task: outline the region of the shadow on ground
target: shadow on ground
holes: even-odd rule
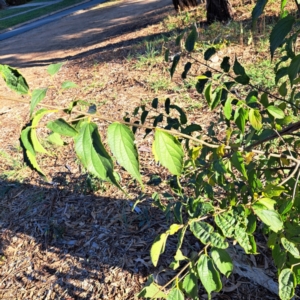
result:
[[[135,294],[140,290],[147,276],[153,271],[149,255],[149,249],[156,235],[164,229],[158,224],[165,224],[166,218],[157,208],[153,207],[149,198],[140,205],[136,211],[132,211],[132,202],[123,199],[99,197],[85,191],[75,193],[70,184],[58,186],[44,184],[39,187],[22,183],[2,181],[0,183],[0,205],[1,209],[0,218],[1,245],[0,250],[0,275],[1,299],[133,299]]]

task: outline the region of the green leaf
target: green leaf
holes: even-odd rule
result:
[[[30,105],[30,115],[32,115],[33,111],[38,103],[44,99],[46,95],[47,91],[47,88],[43,88],[45,89],[37,89],[32,92],[32,95]]]
[[[278,90],[280,95],[283,97],[285,97],[287,94],[287,83],[285,82],[283,82],[279,88]]]
[[[298,249],[295,244],[289,241],[284,237],[282,237],[281,240],[281,242],[284,248],[296,258],[300,258],[300,253]]]
[[[234,229],[236,221],[231,212],[224,212],[226,213],[219,214],[215,216],[215,221],[217,225],[221,230],[224,236],[228,237],[232,237],[234,232]]]
[[[224,237],[223,237],[219,234],[212,231],[214,230],[212,226],[205,222],[192,222],[190,225],[190,229],[195,236],[205,245],[209,243],[213,246],[221,249],[225,249],[228,247],[228,243],[226,242]]]
[[[274,210],[274,207],[277,202],[275,200],[268,198],[260,198],[256,203],[256,204],[260,204],[264,206],[268,209],[270,210]]]
[[[156,268],[160,255],[164,252],[167,239],[169,234],[167,233],[163,233],[156,237],[151,247],[150,254],[152,263]]]
[[[231,58],[227,56],[225,57],[224,57],[220,67],[221,67],[223,71],[227,73],[228,71],[229,73],[230,67],[230,62],[229,64],[230,59]]]
[[[277,22],[275,26],[273,28],[270,37],[270,47],[271,57],[273,60],[274,53],[277,48],[283,43],[284,39],[291,31],[293,25],[295,21],[295,19],[292,15],[288,15]]]
[[[67,81],[63,82],[61,87],[63,88],[61,89],[67,89],[74,88],[78,87],[77,84],[73,83],[75,82],[70,81]]]
[[[204,54],[204,58],[206,61],[210,59],[216,52],[216,51],[215,47],[211,47],[207,49]]]
[[[197,29],[195,25],[192,26],[192,30],[189,34],[187,38],[185,43],[185,47],[188,52],[192,52],[194,49],[196,41],[198,36]]]
[[[231,161],[233,166],[247,179],[248,179],[248,176],[245,168],[243,156],[242,156],[241,152],[237,151],[232,155]]]
[[[71,137],[75,137],[78,133],[78,131],[73,127],[67,123],[64,119],[61,118],[57,119],[58,120],[48,122],[47,127],[48,128],[54,132],[55,132],[63,136]]]
[[[275,244],[272,250],[272,257],[274,261],[275,265],[278,269],[280,269],[285,265],[286,261],[286,251],[282,251],[281,247],[277,244]]]
[[[134,142],[134,135],[128,126],[116,122],[109,125],[107,132],[107,137],[109,146],[113,154],[116,158],[119,164],[126,169],[127,172],[139,182],[141,186],[143,186],[142,179],[140,174],[139,167],[138,154]]]
[[[108,181],[112,183],[116,186],[120,188],[118,184],[114,175],[113,164],[112,160],[102,144],[97,125],[93,123],[84,122],[81,127],[79,133],[74,137],[75,145],[75,149],[76,153],[84,167],[92,174],[97,177],[103,180]]]
[[[173,59],[172,65],[169,71],[170,71],[170,74],[171,78],[172,78],[175,72],[177,66],[180,59],[180,54],[176,54]]]
[[[31,126],[27,127],[21,132],[21,143],[25,150],[25,161],[27,160],[29,163],[26,164],[32,169],[36,171],[42,175],[42,176],[46,177],[46,176],[42,171],[37,162],[36,158],[36,154],[32,144],[30,136],[31,134]]]
[[[206,100],[209,106],[211,105],[212,97],[212,88],[211,83],[207,85],[205,89],[204,94]]]
[[[223,90],[222,88],[218,88],[214,91],[213,96],[213,97],[210,107],[211,110],[215,109],[218,105],[220,103]]]
[[[282,67],[284,68],[279,68],[281,69],[277,70],[275,78],[275,84],[278,84],[279,80],[285,76],[289,75],[288,74],[288,67]]]
[[[249,234],[251,234],[255,232],[256,228],[256,219],[255,214],[254,216],[251,212],[251,214],[247,216],[248,223],[247,224],[246,232]]]
[[[278,280],[279,284],[279,295],[281,300],[289,300],[293,297],[295,292],[294,288],[296,284],[295,274],[293,273],[291,269],[286,269],[288,268],[284,269],[280,272]]]
[[[296,56],[292,59],[292,60],[288,68],[288,74],[291,86],[293,85],[293,83],[294,79],[298,76],[300,67],[300,54]]]
[[[18,70],[7,65],[1,65],[0,63],[0,73],[4,80],[7,86],[12,90],[20,94],[28,94],[29,91],[29,87],[25,79]]]
[[[137,297],[145,299],[151,298],[152,299],[162,298],[165,299],[167,298],[167,295],[160,290],[162,288],[154,282],[154,280],[153,275],[150,275],[148,280],[147,281],[146,285],[142,290],[137,296]]]
[[[50,134],[47,139],[50,143],[55,145],[62,146],[64,145],[64,141],[62,140],[60,135],[57,133],[54,132]]]
[[[283,223],[280,216],[277,211],[267,209],[265,206],[258,203],[255,203],[252,207],[255,213],[261,220],[264,223],[268,226],[269,226],[272,231],[277,232],[283,229]]]
[[[47,70],[48,74],[52,76],[56,74],[60,69],[62,67],[63,63],[59,63],[55,64],[52,64],[48,66]]]
[[[262,117],[258,109],[250,109],[249,114],[249,119],[250,123],[255,130],[260,130],[262,126]]]
[[[267,184],[263,190],[262,189],[262,194],[266,197],[267,197],[271,198],[280,196],[282,193],[286,191],[284,187],[272,184]]]
[[[224,116],[225,116],[227,120],[230,120],[231,119],[232,109],[231,102],[232,100],[229,96],[226,100],[223,110]]]
[[[242,84],[243,85],[248,85],[250,81],[250,79],[248,75],[244,74],[245,75],[240,75],[234,78],[234,80],[238,83]]]
[[[153,153],[156,159],[174,175],[180,175],[182,171],[183,165],[183,159],[184,153],[181,145],[175,137],[169,134],[158,129],[155,129],[155,139],[153,143]]]
[[[196,275],[193,270],[190,270],[190,271],[186,276],[184,279],[182,287],[184,289],[188,296],[194,299],[198,296],[198,279]]]
[[[241,131],[243,134],[245,130],[245,125],[247,116],[247,112],[244,108],[240,107],[235,111],[234,120],[237,126]]]
[[[239,226],[235,228],[235,232],[234,237],[240,245],[240,246],[244,248],[244,249],[247,254],[254,253],[256,252],[256,249],[253,249],[253,247],[251,239],[250,240],[251,235],[249,235],[243,227]]]
[[[36,152],[43,153],[47,153],[49,154],[47,150],[41,145],[37,137],[37,133],[36,132],[38,125],[39,122],[44,115],[51,112],[53,112],[56,110],[50,110],[43,108],[36,112],[32,119],[32,125],[31,123],[32,129],[30,135],[31,141],[34,148]]]
[[[264,10],[265,6],[268,1],[269,0],[257,0],[256,4],[253,10],[252,11],[252,27],[256,21],[262,13]]]
[[[170,292],[167,297],[167,300],[184,300],[184,296],[182,292],[177,288],[173,288]]]
[[[284,112],[279,108],[271,105],[267,107],[268,112],[274,117],[278,119],[283,119],[285,116]]]
[[[198,273],[198,277],[200,278],[201,282],[208,294],[208,299],[211,299],[211,292],[215,291],[217,292],[221,290],[222,286],[219,273],[215,268],[211,259],[207,256],[203,254],[199,257],[197,269]]]
[[[226,250],[216,248],[212,248],[211,252],[211,256],[215,264],[221,273],[225,275],[227,278],[229,277],[233,270],[233,265],[232,260],[230,256]]]

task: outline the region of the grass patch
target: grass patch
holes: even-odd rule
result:
[[[75,4],[85,2],[82,0],[63,0],[61,2],[42,7],[14,17],[12,17],[6,20],[0,24],[0,30],[3,30],[16,25],[23,23],[53,12],[66,8]]]
[[[19,13],[28,11],[33,9],[33,7],[25,7],[21,8],[16,8],[10,9],[0,10],[0,19],[12,16]]]

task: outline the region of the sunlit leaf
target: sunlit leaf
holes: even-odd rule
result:
[[[164,252],[166,243],[168,237],[168,233],[162,233],[156,237],[151,247],[150,254],[152,263],[156,268],[160,255]]]
[[[284,112],[278,107],[276,107],[271,105],[267,107],[268,112],[274,117],[278,119],[283,119],[285,116]]]
[[[284,237],[282,237],[281,240],[281,242],[284,248],[296,258],[300,258],[300,253],[298,249],[295,244],[289,241]]]
[[[47,127],[54,132],[55,132],[63,136],[71,137],[75,137],[78,133],[78,131],[72,126],[63,119],[61,118],[58,119],[54,121],[51,121],[47,123]]]
[[[284,269],[280,272],[278,280],[279,284],[279,295],[281,300],[289,300],[294,296],[295,290],[294,290],[296,283],[295,275],[292,271],[291,269],[286,269],[288,268]]]
[[[232,272],[233,270],[233,265],[232,260],[230,256],[226,250],[217,248],[212,248],[211,252],[211,256],[213,260],[219,271],[223,274],[228,278]]]
[[[56,74],[61,68],[63,64],[64,63],[55,63],[57,64],[52,64],[48,66],[47,70],[48,74],[52,76]]]
[[[30,115],[32,115],[33,111],[38,103],[44,99],[46,95],[47,89],[48,88],[43,88],[45,89],[37,89],[32,92],[32,95],[30,105]]]
[[[250,123],[255,130],[260,130],[262,126],[262,117],[259,111],[260,110],[254,109],[250,109],[249,114],[249,119]]]

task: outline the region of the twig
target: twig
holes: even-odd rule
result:
[[[300,164],[300,161],[295,167],[295,168],[291,174],[284,180],[278,185],[281,186],[283,185],[291,179],[295,174],[299,168]],[[299,176],[300,172],[299,171],[297,179],[298,177],[299,179]]]
[[[300,174],[300,170],[299,170],[296,180],[293,191],[292,200],[293,202],[295,198],[296,189],[297,187]]]

